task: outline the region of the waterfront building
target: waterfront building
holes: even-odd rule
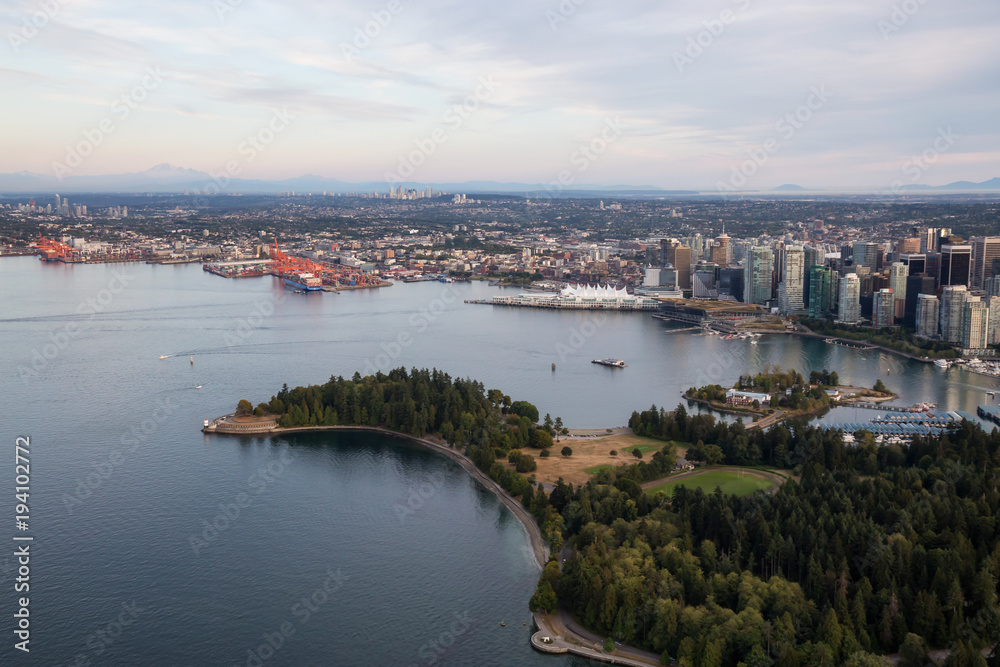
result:
[[[838,320],[847,323],[855,323],[861,319],[860,295],[861,291],[860,280],[857,274],[848,274],[840,280],[839,299],[839,305]]]
[[[820,266],[812,266],[809,271],[809,317],[817,319],[827,319],[834,310],[837,282],[837,272]]]
[[[884,288],[874,295],[874,326],[879,328],[884,327],[892,327],[895,323],[895,300],[892,288]]]
[[[965,285],[945,286],[942,294],[940,310],[940,333],[942,340],[952,343],[957,343],[961,342],[962,324],[962,318],[964,305],[969,296]]]
[[[779,287],[779,308],[782,313],[792,315],[802,314],[806,311],[803,298],[804,284],[804,266],[805,258],[802,246],[790,246],[785,249],[783,279]]]
[[[918,298],[922,294],[935,294],[935,282],[934,278],[925,274],[909,275],[906,281],[906,296],[903,321],[905,326],[912,327],[916,327]],[[935,315],[934,333],[937,333],[937,315]]]
[[[984,289],[986,281],[994,276],[994,262],[1000,259],[1000,236],[981,236],[971,238],[973,265],[971,286],[975,289]]]
[[[773,252],[770,247],[762,246],[756,246],[749,249],[744,266],[744,302],[750,304],[765,304],[772,299],[773,271]]]
[[[989,321],[989,305],[978,297],[969,297],[963,307],[961,338],[961,347],[966,350],[981,350],[987,348],[987,337]]]
[[[940,303],[937,295],[920,293],[917,297],[916,312],[915,316],[917,335],[929,338],[934,338],[938,336]]]
[[[986,299],[989,308],[989,312],[987,332],[987,343],[993,345],[1000,344],[1000,296],[991,296]]]
[[[940,260],[938,284],[942,286],[957,285],[969,286],[972,274],[972,246],[947,244],[942,247]]]
[[[654,310],[661,304],[656,299],[629,294],[625,289],[617,289],[609,286],[569,285],[558,293],[523,293],[516,296],[495,296],[488,303],[499,305],[562,309]],[[663,291],[662,296],[679,296],[679,292],[672,292]]]
[[[905,314],[905,308],[908,272],[908,266],[901,262],[894,262],[890,268],[890,287],[893,291],[895,302],[895,307],[894,318],[902,320]]]

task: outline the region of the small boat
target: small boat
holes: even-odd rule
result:
[[[620,368],[624,368],[627,366],[623,360],[610,358],[606,358],[604,359],[596,360],[592,360],[592,363],[606,366],[611,367]]]
[[[201,389],[202,387],[202,385],[199,385],[194,388],[196,389]]]
[[[553,362],[551,366],[551,370],[554,371],[556,370],[556,364]]]
[[[501,627],[505,627],[506,625],[505,621],[501,621],[500,624]]]
[[[160,355],[159,358],[161,360],[165,359],[167,357],[164,355]]]
[[[193,356],[191,356],[190,359],[190,363],[192,366],[194,362],[193,361]]]

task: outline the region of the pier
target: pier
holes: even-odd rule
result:
[[[826,343],[848,348],[865,351],[879,349],[875,346],[868,346],[856,344],[852,344],[848,339],[832,338],[828,338],[823,340]]]

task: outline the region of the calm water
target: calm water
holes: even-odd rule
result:
[[[31,435],[31,576],[32,664],[72,664],[80,655],[94,665],[256,665],[262,644],[265,665],[430,664],[582,665],[583,661],[537,655],[527,644],[527,603],[539,571],[527,555],[524,530],[493,496],[481,490],[447,459],[371,436],[321,434],[283,439],[207,437],[200,433],[201,420],[231,411],[238,399],[265,400],[280,388],[399,366],[435,366],[455,375],[475,377],[580,428],[622,425],[633,409],[678,403],[683,388],[710,381],[726,384],[769,363],[802,370],[830,367],[851,383],[870,386],[880,376],[908,402],[929,400],[973,412],[995,380],[782,336],[754,344],[674,332],[647,315],[550,312],[463,304],[499,292],[484,284],[402,284],[375,292],[299,295],[283,291],[274,279],[225,280],[196,266],[67,266],[23,258],[0,260],[0,352],[4,406],[1,437],[12,451],[17,435]],[[1,554],[3,664],[12,657],[12,558]],[[630,367],[618,371],[592,365],[591,358],[624,357]],[[12,456],[0,473],[4,489],[14,487]],[[2,504],[13,535],[13,498]]]

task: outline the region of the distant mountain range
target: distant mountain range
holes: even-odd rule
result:
[[[24,171],[0,175],[0,193],[94,193],[105,192],[128,193],[200,193],[263,194],[281,192],[312,193],[387,192],[390,184],[384,181],[348,182],[311,175],[281,180],[270,180],[213,178],[212,174],[163,163],[141,172],[98,176],[68,175],[61,179],[51,175]],[[429,185],[436,191],[471,194],[517,193],[533,197],[588,194],[647,195],[699,195],[697,190],[669,190],[655,186],[573,184],[560,189],[541,183],[527,183],[487,181],[432,183],[411,181],[391,184],[411,188],[422,189]],[[1000,177],[979,183],[960,181],[941,186],[904,185],[904,191],[1000,191]],[[770,192],[838,192],[817,188],[807,188],[794,184],[783,184]],[[702,194],[718,194],[716,190],[707,187]]]
[[[232,178],[213,178],[212,174],[163,163],[142,172],[99,176],[68,175],[60,180],[54,176],[23,171],[10,174],[0,174],[0,193],[86,193],[105,192],[134,193],[138,192],[177,193],[223,193],[244,194],[285,192],[308,193],[388,192],[390,182],[346,182],[314,175],[308,175],[282,180],[263,180]],[[413,181],[392,183],[393,187],[401,185],[405,188],[423,189],[429,185],[436,191],[445,191],[453,193],[500,193],[545,194],[551,186],[541,183],[510,183],[491,181],[473,181],[450,183],[430,183]],[[696,194],[696,191],[670,191],[654,186],[574,184],[560,190],[567,193],[599,192],[620,193]],[[556,197],[561,191],[557,188],[551,188],[551,194]]]

